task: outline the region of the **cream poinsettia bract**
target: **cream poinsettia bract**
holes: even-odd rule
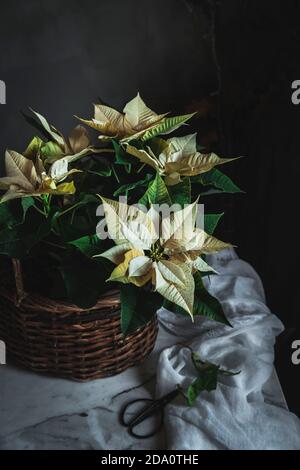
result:
[[[68,171],[68,165],[89,154],[101,152],[101,149],[97,149],[91,145],[90,139],[87,131],[83,126],[79,125],[73,129],[68,137],[65,136],[53,126],[48,123],[45,117],[31,109],[38,120],[43,129],[50,138],[49,142],[43,142],[40,138],[35,137],[25,152],[25,156],[36,154],[38,152],[45,166],[49,169],[48,173],[52,178],[56,178],[58,174],[65,173]]]
[[[78,170],[72,170],[68,172],[60,172],[56,177],[52,177],[47,174],[42,161],[38,155],[32,159],[11,150],[7,150],[5,156],[5,164],[6,176],[0,178],[0,189],[7,191],[0,200],[3,202],[13,199],[30,196],[40,196],[44,194],[64,195],[69,194],[74,194],[76,190],[73,181],[65,183],[60,183],[69,175]]]
[[[114,138],[119,140],[122,144],[134,139],[143,139],[148,131],[154,130],[159,128],[159,134],[164,134],[172,132],[186,121],[192,117],[195,113],[190,114],[168,119],[170,120],[166,123],[165,119],[168,113],[158,115],[146,106],[139,93],[136,97],[126,104],[122,113],[108,106],[99,104],[94,105],[94,118],[90,120],[79,118],[82,122],[88,125],[94,129],[100,132],[99,140],[108,140]]]
[[[180,182],[182,176],[195,176],[209,171],[216,166],[222,164],[232,161],[235,158],[220,158],[214,153],[203,154],[197,151],[196,134],[193,134],[182,137],[176,137],[166,140],[160,139],[156,139],[152,145],[145,148],[148,150],[141,150],[127,143],[126,151],[130,154],[138,158],[141,162],[152,166],[160,175],[165,177],[165,181],[167,185],[174,185]]]
[[[132,283],[137,286],[143,286],[149,282],[153,285],[154,290],[170,301],[180,306],[192,316],[193,312],[194,292],[195,288],[193,274],[197,269],[203,272],[209,272],[214,271],[200,256],[232,246],[209,235],[199,228],[195,228],[197,201],[163,218],[153,205],[147,213],[137,207],[102,198],[109,237],[115,241],[116,246],[99,255],[112,261],[116,266],[108,281],[117,281],[125,283]]]

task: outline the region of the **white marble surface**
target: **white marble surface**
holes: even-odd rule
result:
[[[38,375],[11,364],[0,366],[0,449],[96,449],[165,448],[164,433],[151,440],[137,441],[130,437],[125,429],[118,424],[118,412],[125,402],[138,397],[153,397],[155,392],[155,375],[158,356],[161,349],[179,340],[161,329],[155,349],[149,357],[141,366],[132,368],[112,378],[101,379],[86,383],[79,383],[69,380]]]
[[[139,397],[153,397],[155,392],[155,373],[159,352],[164,348],[176,343],[180,342],[180,338],[171,334],[160,328],[159,338],[155,350],[141,366],[132,368],[117,376],[111,378],[97,380],[87,383],[79,383],[63,379],[53,378],[35,374],[11,364],[0,367],[0,449],[145,449],[167,449],[166,437],[164,431],[154,438],[140,441],[130,437],[125,429],[118,424],[118,413],[123,404],[132,399]],[[277,403],[281,406],[286,407],[276,373],[265,387],[266,400]]]

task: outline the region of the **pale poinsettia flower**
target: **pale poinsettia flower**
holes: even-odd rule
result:
[[[139,149],[129,144],[126,147],[126,151],[130,154],[136,157],[142,162],[152,166],[160,175],[165,177],[166,184],[171,186],[179,183],[182,176],[195,176],[209,171],[218,165],[232,161],[235,158],[220,158],[214,153],[203,154],[197,151],[196,133],[181,137],[176,137],[165,140],[156,138],[151,147],[147,145],[146,150]]]
[[[48,174],[54,178],[58,175],[57,174],[67,170],[70,163],[74,162],[88,154],[101,152],[101,149],[97,149],[91,145],[90,139],[87,131],[83,126],[79,125],[73,129],[68,137],[65,136],[53,126],[49,124],[45,117],[33,110],[32,111],[38,119],[40,124],[45,132],[51,140],[44,142],[39,138],[35,137],[23,155],[27,156],[39,153],[45,166],[50,167]]]
[[[61,173],[55,177],[52,177],[47,174],[42,161],[38,155],[32,159],[11,150],[7,150],[5,156],[5,164],[6,176],[0,178],[0,189],[7,191],[0,200],[3,202],[13,199],[31,196],[40,196],[46,194],[61,195],[74,194],[76,190],[73,182],[61,183],[68,175],[78,170],[72,170],[65,173]]]
[[[110,276],[109,281],[116,281],[124,283],[131,283],[137,286],[143,286],[149,282],[152,284],[154,290],[170,301],[180,306],[192,316],[193,312],[194,292],[195,288],[193,274],[197,269],[203,272],[212,272],[213,270],[200,256],[232,246],[209,235],[202,230],[195,227],[197,207],[197,202],[188,206],[163,218],[153,205],[147,213],[136,207],[108,199],[101,198],[103,202],[106,221],[109,236],[115,241],[116,246],[99,255],[110,260],[117,265]]]
[[[161,134],[165,134],[173,131],[194,115],[194,113],[186,115],[166,119],[167,113],[159,115],[146,106],[139,93],[136,97],[126,104],[122,113],[108,106],[98,104],[94,106],[94,117],[91,121],[79,118],[82,122],[88,125],[101,133],[98,139],[107,140],[114,138],[123,143],[136,139],[146,140],[153,137],[154,133]]]

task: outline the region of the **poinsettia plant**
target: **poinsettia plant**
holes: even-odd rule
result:
[[[234,159],[221,158],[214,153],[203,152],[196,140],[196,134],[165,138],[187,122],[195,115],[171,116],[167,113],[157,114],[147,107],[138,93],[120,112],[103,104],[96,105],[93,119],[83,119],[66,137],[37,112],[25,117],[38,131],[39,135],[34,137],[23,152],[7,150],[4,157],[5,173],[0,179],[0,189],[3,193],[0,204],[0,253],[3,258],[16,258],[21,259],[28,290],[33,289],[55,298],[65,298],[83,308],[90,308],[105,291],[118,286],[121,297],[121,321],[124,334],[132,331],[146,322],[163,305],[175,312],[192,316],[203,315],[217,321],[228,323],[218,300],[211,296],[204,286],[203,276],[218,274],[207,263],[205,255],[232,246],[215,238],[213,233],[223,213],[204,215],[204,228],[196,227],[197,199],[217,192],[232,193],[241,191],[218,167]],[[157,208],[161,206],[173,207],[175,203],[177,209],[164,217]],[[95,145],[83,124],[92,128],[100,135]],[[99,237],[99,228],[107,224],[108,237]],[[120,196],[126,196],[126,203],[117,201]],[[99,223],[99,206],[104,209]]]

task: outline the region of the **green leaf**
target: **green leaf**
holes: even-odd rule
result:
[[[52,226],[54,231],[59,237],[62,241],[67,242],[79,239],[87,234],[87,229],[86,225],[87,225],[86,217],[76,214],[72,221],[72,216],[71,212],[68,216],[59,217],[60,213],[56,212],[52,219]]]
[[[193,364],[197,371],[201,373],[206,370],[211,369],[209,370],[216,368],[218,369],[218,373],[225,376],[232,376],[239,375],[241,371],[235,372],[224,370],[220,368],[221,367],[207,361],[202,361],[199,354],[198,353],[193,351],[191,355],[192,360]]]
[[[123,185],[114,192],[113,196],[116,197],[125,194],[127,197],[129,192],[139,187],[147,186],[153,177],[153,175],[147,174],[145,178],[141,180],[136,181],[131,183],[125,184]]]
[[[13,226],[15,221],[15,218],[10,209],[9,201],[5,202],[0,204],[0,226]]]
[[[29,208],[35,205],[35,201],[34,198],[29,196],[30,197],[27,197],[21,198],[21,204],[23,212],[21,220],[21,222],[22,224],[25,220],[26,215]]]
[[[40,150],[42,158],[46,160],[48,164],[63,156],[65,154],[64,153],[59,145],[55,142],[50,141],[42,145],[42,146]]]
[[[81,308],[90,308],[95,305],[98,299],[103,292],[108,290],[105,282],[111,271],[111,264],[109,261],[102,258],[90,259],[80,252],[79,250],[71,249],[63,257],[59,268],[64,281],[67,294],[69,301],[77,305]]]
[[[165,118],[156,126],[149,130],[145,132],[141,138],[142,141],[146,141],[155,137],[159,135],[166,134],[170,133],[177,129],[187,121],[192,118],[195,114],[196,113],[192,113],[186,115],[170,117],[169,118]]]
[[[115,151],[115,156],[116,162],[117,164],[125,166],[127,173],[131,173],[131,168],[133,163],[136,163],[135,158],[130,155],[126,153],[126,152],[116,140],[112,139],[112,143]]]
[[[225,213],[220,213],[218,214],[205,214],[204,217],[204,228],[207,234],[212,235],[214,232],[220,220],[224,214]]]
[[[143,196],[139,201],[139,204],[146,206],[150,203],[153,204],[159,204],[157,205],[167,204],[171,207],[172,203],[168,190],[168,189],[164,181],[161,176],[157,173],[155,178]]]
[[[188,404],[192,406],[199,395],[203,391],[211,391],[217,389],[218,374],[220,369],[217,365],[207,362],[201,361],[200,357],[196,352],[192,352],[191,356],[193,364],[197,372],[197,377],[187,389],[187,396]]]
[[[219,369],[219,373],[225,376],[232,376],[239,375],[241,372],[242,371],[234,372],[221,369]]]
[[[60,237],[65,242],[76,240],[88,234],[93,233],[98,222],[98,219],[96,215],[96,208],[100,203],[100,199],[96,195],[80,193],[78,200],[73,205],[67,206],[60,210],[56,210],[52,217],[52,228]]]
[[[33,138],[26,149],[23,154],[26,158],[34,158],[37,154],[44,143],[40,138],[36,136],[36,137]]]
[[[77,168],[88,174],[98,176],[106,176],[108,177],[112,175],[112,171],[111,167],[113,162],[112,161],[112,157],[110,153],[108,157],[105,157],[99,154],[92,154],[88,159],[84,159],[78,160],[76,164],[76,168]]]
[[[27,224],[17,225],[12,228],[6,228],[0,232],[0,254],[3,254],[13,258],[22,258],[28,254],[32,248],[48,235],[51,230],[51,223],[50,219],[40,219],[34,220]]]
[[[220,302],[207,291],[203,283],[201,274],[197,271],[194,275],[195,287],[194,299],[193,316],[204,316],[212,320],[231,326],[224,313]],[[163,305],[167,310],[171,311],[176,314],[187,315],[187,313],[182,308],[171,302],[165,300]]]
[[[86,170],[86,172],[93,175],[100,176],[110,177],[112,174],[112,169],[108,167],[102,170],[97,171],[91,170]]]
[[[230,193],[239,193],[243,192],[230,178],[221,171],[215,168],[208,172],[198,176],[192,178],[192,183],[199,183],[205,186],[210,185],[218,189],[218,191],[203,193],[201,194],[213,194],[217,192]]]
[[[137,311],[138,300],[140,293],[139,289],[135,286],[131,284],[127,284],[120,287],[121,311],[121,329],[124,336],[134,331],[145,324],[151,319],[150,315],[145,314],[145,309],[141,312]],[[139,314],[142,313],[142,315]]]
[[[137,287],[132,284],[125,284],[120,287],[121,309],[121,327],[123,335],[125,336],[148,323],[162,305],[163,300],[161,296],[154,292],[148,291],[145,289]]]
[[[74,246],[84,254],[89,257],[91,257],[96,254],[99,253],[99,249],[101,249],[101,245],[103,244],[103,241],[99,239],[99,238],[96,234],[94,235],[90,235],[84,236],[76,240],[70,241],[69,240],[68,244]]]
[[[218,368],[216,365],[215,368],[207,371],[197,377],[187,389],[187,396],[188,403],[191,407],[199,395],[203,391],[214,391],[217,387]]]
[[[212,363],[201,360],[200,356],[196,353],[192,352],[191,356],[193,364],[197,372],[197,377],[188,388],[186,397],[190,406],[192,406],[199,395],[203,391],[212,391],[217,388],[218,378],[219,374],[226,376],[232,376],[237,375],[241,372],[234,372],[223,370],[219,366]]]
[[[15,200],[8,201],[0,204],[0,226],[10,228],[14,227],[16,225],[23,224],[25,220],[27,212],[30,208],[30,207],[34,206],[35,202],[34,198],[30,197],[26,197]]]
[[[57,211],[56,215],[56,219],[63,217],[67,214],[71,214],[75,211],[76,211],[80,208],[87,206],[90,204],[96,204],[100,205],[101,202],[99,197],[95,195],[91,194],[89,194],[81,193],[78,198],[74,204],[67,207],[60,211]]]
[[[193,312],[194,316],[199,315],[204,316],[212,320],[231,326],[231,325],[225,316],[222,306],[219,301],[208,292],[205,287],[203,283],[201,274],[197,271],[194,275],[195,285],[194,309]]]
[[[190,177],[185,177],[187,178],[183,178],[182,182],[172,186],[168,186],[168,191],[170,195],[173,204],[178,204],[183,208],[185,204],[190,204],[191,202],[191,186]]]
[[[95,194],[91,194],[81,193],[79,196],[78,200],[76,201],[76,205],[79,206],[79,205],[82,206],[92,203],[98,203],[98,205],[101,201],[100,198],[96,195]]]

